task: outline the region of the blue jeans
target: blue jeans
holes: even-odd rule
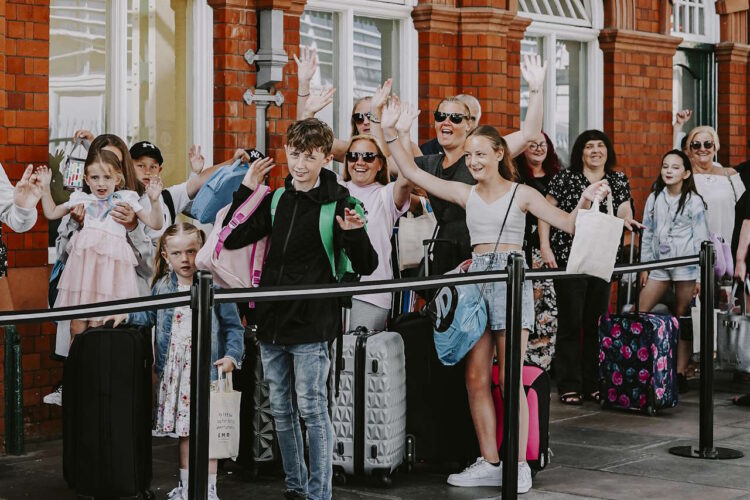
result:
[[[330,366],[327,342],[292,345],[277,345],[260,342],[261,356],[265,378],[269,384],[271,409],[274,419],[284,467],[286,488],[305,495],[308,500],[330,500],[332,493],[332,457],[334,441],[333,429],[328,412],[327,382]],[[304,420],[307,431],[309,447],[309,481],[304,456],[304,444],[299,419],[300,415]]]

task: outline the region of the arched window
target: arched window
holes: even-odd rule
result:
[[[532,22],[527,29],[521,47],[522,54],[538,54],[546,61],[548,70],[545,85],[544,131],[553,139],[559,158],[567,165],[569,150],[579,133],[590,128],[601,128],[603,121],[603,83],[602,74],[603,62],[597,39],[603,22],[600,2],[585,0],[519,0],[519,16],[530,18]],[[521,114],[524,119],[529,96],[527,87],[522,80],[521,89]]]

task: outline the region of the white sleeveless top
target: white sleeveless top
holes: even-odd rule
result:
[[[493,243],[497,241],[499,233],[507,212],[508,212],[507,220],[499,241],[500,244],[510,244],[522,246],[524,239],[526,220],[526,215],[519,207],[514,197],[512,205],[508,208],[512,195],[519,185],[513,183],[511,189],[503,196],[491,203],[486,203],[476,192],[476,186],[472,186],[466,205],[466,221],[470,236],[472,246],[480,244]]]

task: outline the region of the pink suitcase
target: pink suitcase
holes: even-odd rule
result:
[[[529,409],[529,433],[526,456],[533,475],[548,465],[550,460],[549,437],[550,403],[550,379],[548,373],[539,367],[531,365],[524,365],[522,372],[523,385],[526,393]],[[492,373],[492,393],[496,411],[497,429],[497,444],[499,451],[502,447],[503,435],[503,401],[498,383],[499,379],[499,370],[497,364],[493,364]]]

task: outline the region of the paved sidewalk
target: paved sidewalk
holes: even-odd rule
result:
[[[553,395],[551,430],[552,463],[534,479],[534,489],[522,498],[529,499],[607,498],[612,499],[654,498],[703,499],[750,499],[750,409],[735,407],[729,401],[733,393],[750,392],[750,384],[731,384],[729,375],[717,373],[717,389],[715,397],[715,445],[738,448],[748,456],[738,460],[720,461],[686,459],[667,454],[668,447],[684,444],[697,444],[698,428],[698,394],[696,380],[678,408],[651,417],[616,411],[602,411],[592,402],[578,407],[562,406]],[[0,457],[0,499],[71,499],[75,497],[65,485],[61,472],[61,441],[27,445],[28,453],[22,457]],[[500,498],[500,492],[493,488],[456,488],[445,485],[447,471],[419,466],[412,474],[396,474],[391,488],[384,489],[363,481],[350,481],[345,487],[334,487],[334,500],[372,499],[395,500],[405,499],[424,500],[430,499],[459,500]],[[231,473],[222,474],[219,479],[219,493],[222,499],[282,499],[283,483],[279,477],[262,477],[253,482],[244,481],[241,469],[232,468]],[[160,439],[154,442],[154,489],[161,500],[176,483],[176,444],[174,440]]]

